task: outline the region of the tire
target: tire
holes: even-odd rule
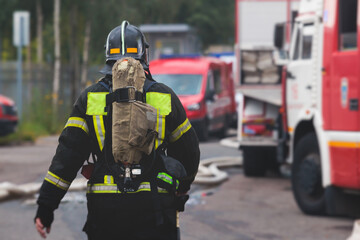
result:
[[[304,213],[312,215],[324,215],[326,211],[325,191],[322,184],[321,159],[317,139],[315,133],[309,133],[302,137],[295,147],[294,157],[294,161],[292,165],[292,169],[291,180],[294,197],[299,207]]]
[[[263,151],[256,147],[244,147],[243,149],[242,147],[243,153],[243,167],[245,176],[252,177],[260,177],[265,175],[267,169],[265,156],[263,155]]]
[[[198,124],[200,125],[195,129],[197,134],[200,141],[205,142],[208,140],[209,136],[208,124],[206,119],[204,119],[202,124]]]

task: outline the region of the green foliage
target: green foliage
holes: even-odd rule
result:
[[[69,109],[68,106],[64,106],[63,101],[59,99],[59,105],[58,107],[60,111],[59,117],[55,116],[54,112],[52,110],[52,100],[53,94],[45,94],[47,95],[40,94],[39,90],[35,88],[33,91],[33,95],[32,100],[29,104],[25,106],[24,112],[23,125],[29,124],[34,126],[38,125],[48,134],[52,134],[59,133],[64,125],[65,120],[69,113],[66,109]],[[34,129],[40,130],[40,127]]]
[[[92,25],[90,47],[91,51],[90,56],[90,64],[102,64],[104,60],[104,53],[103,49],[107,35],[111,29],[121,24],[122,20],[126,19],[135,25],[139,25],[147,23],[153,24],[160,23],[186,23],[196,28],[204,47],[206,47],[211,44],[234,44],[234,18],[235,0],[229,0],[134,0],[130,1],[122,0],[108,0],[104,1],[94,0],[61,0],[61,49],[62,63],[70,62],[70,58],[73,54],[77,54],[79,59],[81,59],[86,20],[92,20]],[[17,0],[0,0],[0,40],[2,55],[8,60],[12,60],[16,59],[16,52],[11,44],[7,44],[12,42],[12,15],[15,10],[25,10],[30,11],[31,35],[32,42],[36,41],[36,22],[37,18],[36,7],[36,3],[40,1],[44,17],[43,21],[44,53],[45,61],[52,62],[54,53],[53,18],[53,0],[29,0],[25,1]],[[73,37],[76,37],[76,52],[69,47]],[[71,12],[76,8],[76,20],[71,20]],[[37,49],[32,47],[32,56],[36,56],[35,51]],[[76,36],[70,33],[72,28],[76,31]],[[9,43],[2,44],[5,40]]]
[[[39,90],[35,89],[33,93],[33,100],[24,107],[23,119],[15,133],[9,135],[4,137],[0,137],[0,145],[6,145],[21,144],[25,142],[34,142],[38,137],[43,136],[54,134],[59,134],[63,128],[65,124],[66,118],[69,114],[69,107],[63,105],[61,99],[59,102],[59,107],[61,114],[59,114],[57,118],[52,111],[52,95],[50,94],[44,95],[46,96],[40,94]]]

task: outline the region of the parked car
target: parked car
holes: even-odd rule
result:
[[[17,113],[14,101],[2,95],[0,95],[0,136],[5,136],[9,134],[14,132],[18,123],[18,120]]]
[[[216,58],[210,57],[197,57],[193,58],[185,58],[163,59],[155,60],[150,63],[150,70],[155,80],[165,84],[174,90],[178,96],[184,107],[188,118],[195,129],[200,140],[206,141],[210,133],[215,133],[220,137],[224,137],[229,126],[237,118],[232,73],[232,65],[224,62]]]

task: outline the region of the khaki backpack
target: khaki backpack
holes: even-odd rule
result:
[[[112,70],[113,82],[113,91],[116,92],[116,90],[123,93],[128,94],[128,101],[116,101],[112,103],[113,112],[112,115],[112,151],[115,162],[120,162],[126,165],[131,164],[138,164],[142,158],[144,154],[149,155],[152,151],[154,147],[154,142],[157,135],[156,129],[157,113],[157,109],[142,101],[144,99],[142,95],[145,78],[144,70],[140,62],[130,57],[125,57],[127,58],[120,59],[115,63]]]

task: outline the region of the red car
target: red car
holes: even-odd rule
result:
[[[5,136],[15,131],[18,121],[17,113],[14,101],[2,95],[0,95],[0,136]]]
[[[155,80],[165,84],[174,90],[178,96],[184,107],[188,118],[198,134],[199,139],[204,141],[208,139],[209,132],[216,133],[220,137],[224,137],[228,127],[232,122],[236,120],[236,106],[234,92],[232,73],[232,65],[224,62],[216,58],[208,57],[199,57],[197,58],[180,58],[155,60],[150,63],[150,70]]]

